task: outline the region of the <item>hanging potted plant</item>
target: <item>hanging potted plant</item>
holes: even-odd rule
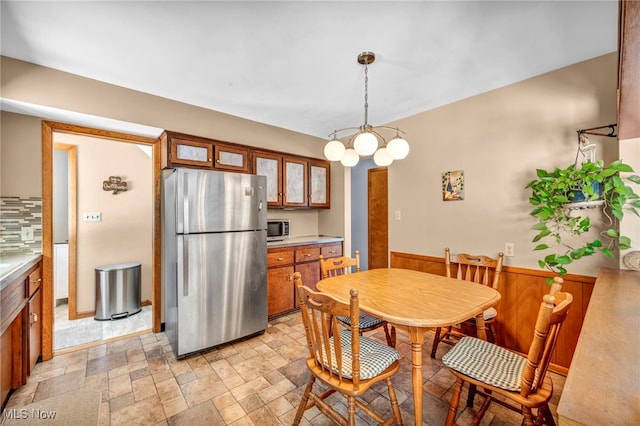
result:
[[[613,162],[607,166],[601,161],[587,161],[580,166],[574,164],[562,169],[556,168],[552,171],[537,169],[537,178],[528,183],[526,188],[532,190],[529,202],[533,207],[530,214],[538,219],[538,223],[532,228],[538,232],[533,239],[536,244],[534,251],[553,250],[538,262],[539,266],[561,275],[567,274],[567,267],[575,261],[599,252],[608,257],[614,257],[613,249],[616,245],[621,251],[632,247],[630,238],[619,234],[617,225],[627,211],[639,216],[640,197],[628,183],[640,184],[640,176],[632,175],[625,178],[620,177],[619,172],[633,172],[633,168],[619,160]],[[606,228],[595,238],[586,240],[580,239],[592,228],[589,216],[585,213],[587,208],[602,208]],[[547,278],[547,283],[552,284],[552,278]]]

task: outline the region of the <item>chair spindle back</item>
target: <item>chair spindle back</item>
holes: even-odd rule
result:
[[[326,278],[351,273],[354,268],[356,273],[360,271],[360,251],[356,249],[354,258],[344,256],[326,259],[321,255],[319,256],[319,260],[322,278]]]
[[[341,328],[339,328],[337,316],[348,316],[351,320],[351,339],[352,361],[351,371],[352,376],[349,380],[353,386],[353,390],[359,390],[360,374],[360,358],[359,309],[358,292],[355,288],[350,290],[350,304],[345,304],[330,296],[322,293],[316,292],[302,284],[300,272],[296,272],[293,277],[296,288],[308,345],[310,359],[314,359],[315,365],[324,371],[330,377],[343,382],[343,365],[341,339]]]
[[[539,311],[535,327],[534,337],[528,353],[526,366],[523,374],[520,394],[525,397],[536,390],[539,384],[543,383],[555,344],[562,324],[566,317],[573,299],[571,293],[560,292],[563,281],[560,277],[555,277],[549,293],[544,296]]]
[[[504,254],[500,252],[496,259],[481,255],[474,255],[463,253],[451,254],[449,248],[445,248],[445,265],[447,277],[452,277],[452,263],[457,266],[456,278],[481,284],[488,285],[497,290],[502,267]]]

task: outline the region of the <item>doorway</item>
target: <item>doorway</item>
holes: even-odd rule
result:
[[[357,165],[350,170],[351,192],[351,239],[353,250],[360,250],[362,270],[387,267],[388,263],[388,203],[387,176],[388,168],[383,168],[376,166],[372,159],[362,159]]]
[[[134,191],[137,184],[138,192],[147,184],[150,199],[149,216],[147,223],[150,227],[147,243],[151,248],[147,265],[150,284],[146,299],[150,305],[146,308],[151,318],[149,325],[153,332],[160,332],[160,240],[159,206],[160,190],[160,151],[158,139],[125,134],[64,124],[43,121],[43,271],[45,282],[52,284],[44,287],[43,302],[43,360],[53,358],[54,347],[55,303],[56,297],[54,289],[54,223],[53,205],[54,169],[53,165],[54,145],[59,136],[84,138],[115,147],[120,145],[135,149],[135,144],[150,149],[150,176],[143,186],[140,178],[133,182],[130,189]],[[91,300],[87,303],[87,285],[94,286],[93,277],[87,278],[93,271],[84,266],[75,278],[77,283],[84,285],[84,295],[75,293],[76,303],[74,308],[69,298],[69,319],[75,314],[76,319],[84,317],[83,321],[102,323],[94,320],[95,306]],[[96,207],[79,206],[69,213],[69,257],[77,253],[87,256],[91,249],[90,245],[80,249],[71,247],[72,240],[78,236],[71,222],[75,220],[79,228],[85,225],[82,216],[77,219],[70,217],[77,212],[96,211],[110,208],[95,202]],[[108,180],[110,173],[117,174],[119,167],[113,167],[107,172],[102,172],[101,181],[92,182],[88,193],[92,196],[101,196],[102,202],[117,203],[125,197],[116,198],[116,193],[105,198],[102,186],[102,180]],[[133,232],[138,224],[125,220],[119,220],[118,225],[121,229],[130,226],[129,232]],[[104,156],[94,154],[94,161],[104,162]],[[111,249],[105,242],[105,253],[111,253],[118,250]],[[96,236],[108,240],[112,232]],[[74,268],[70,258],[70,277]],[[75,258],[76,264],[85,260]],[[108,335],[107,338],[116,336]]]

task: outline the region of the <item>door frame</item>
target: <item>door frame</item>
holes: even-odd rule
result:
[[[81,135],[152,146],[152,173],[154,198],[153,207],[152,290],[152,331],[156,333],[161,331],[161,265],[160,261],[161,253],[160,194],[160,139],[140,136],[62,123],[42,120],[42,230],[43,234],[42,249],[43,283],[42,316],[42,357],[43,361],[53,358],[54,293],[53,284],[53,154],[54,150],[53,137],[53,132]]]
[[[67,169],[68,175],[68,212],[67,216],[68,222],[68,247],[69,251],[68,260],[68,319],[73,320],[78,319],[76,294],[77,288],[77,188],[77,146],[73,145],[58,143],[54,143],[54,150],[67,151],[68,163]],[[52,279],[52,286],[56,287]],[[50,201],[53,203],[53,196]]]

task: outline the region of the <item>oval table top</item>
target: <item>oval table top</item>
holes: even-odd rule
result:
[[[457,324],[475,316],[497,303],[501,297],[499,292],[490,287],[467,281],[407,269],[389,268],[370,270],[323,279],[317,283],[317,288],[323,292],[327,293],[348,304],[350,288],[356,288],[359,293],[359,304],[361,309],[392,324],[424,328],[442,327]]]

